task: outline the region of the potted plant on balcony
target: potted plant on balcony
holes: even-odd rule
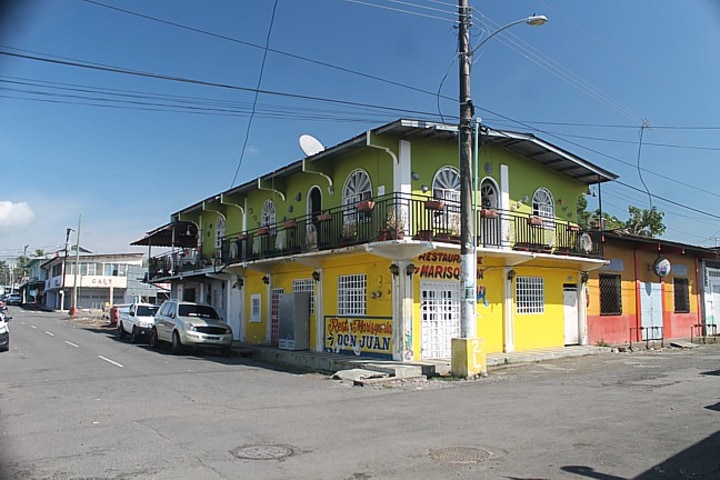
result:
[[[347,223],[343,225],[340,242],[342,246],[343,245],[351,244],[355,243],[357,235],[356,224],[353,222]]]
[[[371,200],[364,200],[366,201],[362,201],[357,204],[357,210],[360,212],[368,212],[373,210],[375,206],[375,202]]]
[[[424,202],[425,209],[435,211],[442,211],[445,207],[445,205],[443,201],[438,199],[429,199]]]
[[[542,225],[542,220],[540,217],[532,215],[527,218],[527,221],[528,225],[534,226],[538,226]]]
[[[392,239],[403,239],[405,234],[405,225],[403,219],[397,215],[394,208],[389,210],[386,220],[385,228],[379,231],[378,236],[378,240],[382,241]]]
[[[326,212],[325,212],[316,216],[316,221],[321,222],[326,222],[331,220],[332,218],[331,214]]]
[[[269,235],[270,231],[270,227],[266,226],[258,229],[256,233],[259,236],[264,236]]]
[[[481,217],[488,218],[498,218],[499,214],[497,210],[489,208],[481,208],[480,213]]]
[[[283,223],[283,228],[286,229],[293,229],[297,227],[298,225],[296,221],[294,220],[288,220]]]

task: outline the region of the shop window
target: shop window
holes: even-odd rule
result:
[[[540,314],[544,313],[544,279],[541,277],[516,277],[516,310],[518,314]]]
[[[600,315],[618,315],[622,314],[621,276],[616,274],[600,274],[599,282],[600,288]]]
[[[690,313],[689,283],[687,278],[673,278],[674,304],[674,313]]]
[[[367,282],[367,276],[364,274],[356,274],[354,275],[342,275],[338,277],[338,316],[366,316]]]

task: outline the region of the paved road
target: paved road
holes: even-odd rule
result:
[[[641,479],[719,479],[720,471],[720,346],[560,360],[492,371],[489,378],[477,381],[410,383],[397,387],[362,388],[349,386],[320,375],[283,372],[242,358],[190,353],[178,356],[118,340],[113,332],[90,323],[74,323],[57,314],[16,310],[11,327],[11,351],[0,356],[0,479],[300,479],[357,480],[380,479]]]

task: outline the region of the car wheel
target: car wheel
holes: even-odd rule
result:
[[[124,329],[121,321],[118,321],[118,331],[120,338],[124,338],[126,337],[126,333]]]
[[[175,331],[174,330],[172,337],[172,352],[176,354],[181,353],[183,346],[180,340],[179,334]]]
[[[158,337],[157,330],[153,328],[150,333],[150,334],[148,342],[149,347],[153,349],[157,349],[159,346],[160,342]]]
[[[131,343],[136,344],[134,343],[138,343],[139,339],[139,336],[138,331],[136,326],[133,326],[132,332],[131,335]]]

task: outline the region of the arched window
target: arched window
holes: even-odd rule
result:
[[[482,180],[480,189],[481,193],[481,200],[480,204],[482,209],[498,209],[499,205],[499,201],[498,190],[497,186],[493,180],[489,178],[486,178]]]
[[[435,199],[440,199],[445,201],[445,210],[446,218],[448,223],[443,227],[449,229],[453,235],[460,235],[460,229],[461,218],[460,209],[460,177],[459,172],[456,168],[450,167],[443,167],[435,174],[432,184],[432,194]],[[435,221],[436,225],[443,225],[446,220],[441,216],[436,216]]]
[[[369,175],[364,169],[357,169],[348,176],[343,188],[343,195],[342,200],[344,208],[344,225],[355,223],[356,218],[363,220],[365,216],[356,217],[357,213],[369,216],[369,212],[356,212],[355,206],[359,203],[365,200],[370,200],[372,197],[372,187]]]
[[[274,233],[276,226],[277,211],[275,205],[273,201],[268,199],[264,203],[262,208],[261,217],[261,227],[270,227],[272,233]]]
[[[215,228],[215,245],[216,249],[220,249],[222,246],[222,242],[226,234],[226,220],[222,217],[218,217]]]
[[[532,214],[547,220],[543,222],[543,227],[550,228],[554,226],[554,202],[551,193],[545,188],[540,188],[533,193],[532,202]]]

